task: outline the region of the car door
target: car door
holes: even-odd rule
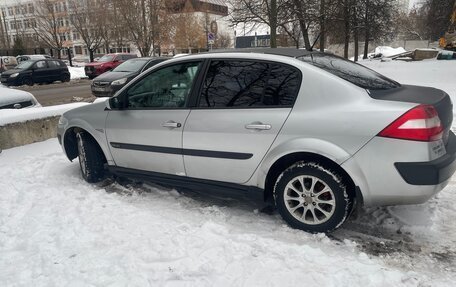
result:
[[[48,60],[47,62],[48,66],[47,81],[56,81],[61,79],[60,75],[61,73],[61,69],[60,64],[58,61],[54,60]]]
[[[139,79],[118,96],[120,102],[125,103],[124,109],[109,111],[106,122],[106,135],[112,156],[117,166],[133,169],[179,175],[185,175],[182,151],[182,133],[183,127],[190,111],[187,105],[189,97],[195,77],[201,65],[200,60],[169,65],[150,72]]]
[[[32,67],[32,77],[35,83],[38,83],[45,82],[48,77],[48,66],[45,60],[39,60],[41,61],[37,61]]]
[[[301,72],[293,67],[276,63],[260,61],[232,60],[212,60],[207,71],[196,108],[191,111],[186,123],[183,136],[184,159],[187,175],[191,177],[236,183],[243,183],[248,181],[277,136],[292,108],[301,83]]]

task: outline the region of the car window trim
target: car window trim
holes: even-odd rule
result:
[[[209,58],[205,60],[207,60],[206,69],[204,74],[204,78],[199,81],[199,85],[200,87],[198,93],[196,102],[192,109],[198,110],[219,109],[265,109],[288,108],[293,108],[299,95],[300,91],[302,87],[302,82],[303,78],[302,71],[298,68],[294,66],[289,64],[276,61],[257,59],[252,59],[224,57],[217,57],[215,58]],[[209,68],[212,61],[241,61],[260,62],[272,64],[277,64],[286,66],[298,71],[299,75],[299,87],[295,96],[292,104],[288,105],[277,105],[245,107],[200,107],[199,104],[201,100],[201,94],[205,79]]]
[[[139,79],[134,82],[130,82],[128,88],[123,91],[117,97],[123,101],[127,98],[127,91],[137,83],[149,75],[154,72],[171,66],[178,65],[186,63],[199,62],[201,63],[201,68],[204,66],[205,59],[187,59],[182,61],[170,63],[159,67],[151,66],[152,70],[147,73],[141,73]],[[195,78],[193,79],[192,88],[189,94],[188,99],[183,107],[147,107],[133,108],[111,109],[112,110],[119,110],[123,111],[132,110],[185,110],[190,108],[189,104],[195,88],[195,85],[198,84],[197,79],[198,79],[202,69],[200,69],[199,69]]]

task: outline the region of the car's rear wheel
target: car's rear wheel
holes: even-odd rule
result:
[[[63,74],[61,77],[61,82],[69,82],[70,80],[71,79],[69,74]]]
[[[345,186],[340,175],[315,162],[298,162],[285,170],[277,179],[274,189],[274,194],[278,210],[282,217],[291,227],[314,233],[317,232],[329,232],[339,227],[347,218],[352,208],[353,200],[348,194]]]
[[[90,183],[98,182],[103,178],[104,174],[104,168],[105,158],[100,148],[93,138],[86,132],[81,131],[76,134],[79,160],[82,175],[85,180]]]
[[[34,84],[33,79],[30,77],[25,77],[27,78],[23,78],[22,81],[22,85],[24,85],[33,86]]]

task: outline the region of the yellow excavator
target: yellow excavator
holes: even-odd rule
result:
[[[445,34],[444,37],[440,38],[439,44],[443,49],[448,50],[456,51],[456,1],[453,7],[453,12],[450,19],[450,25],[448,30]]]

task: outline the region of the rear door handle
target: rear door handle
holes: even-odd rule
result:
[[[163,122],[162,127],[171,128],[179,128],[181,127],[181,123],[176,122],[172,121],[168,121],[164,123]]]
[[[269,130],[271,129],[271,125],[267,124],[249,124],[245,126],[246,129],[263,130]]]

